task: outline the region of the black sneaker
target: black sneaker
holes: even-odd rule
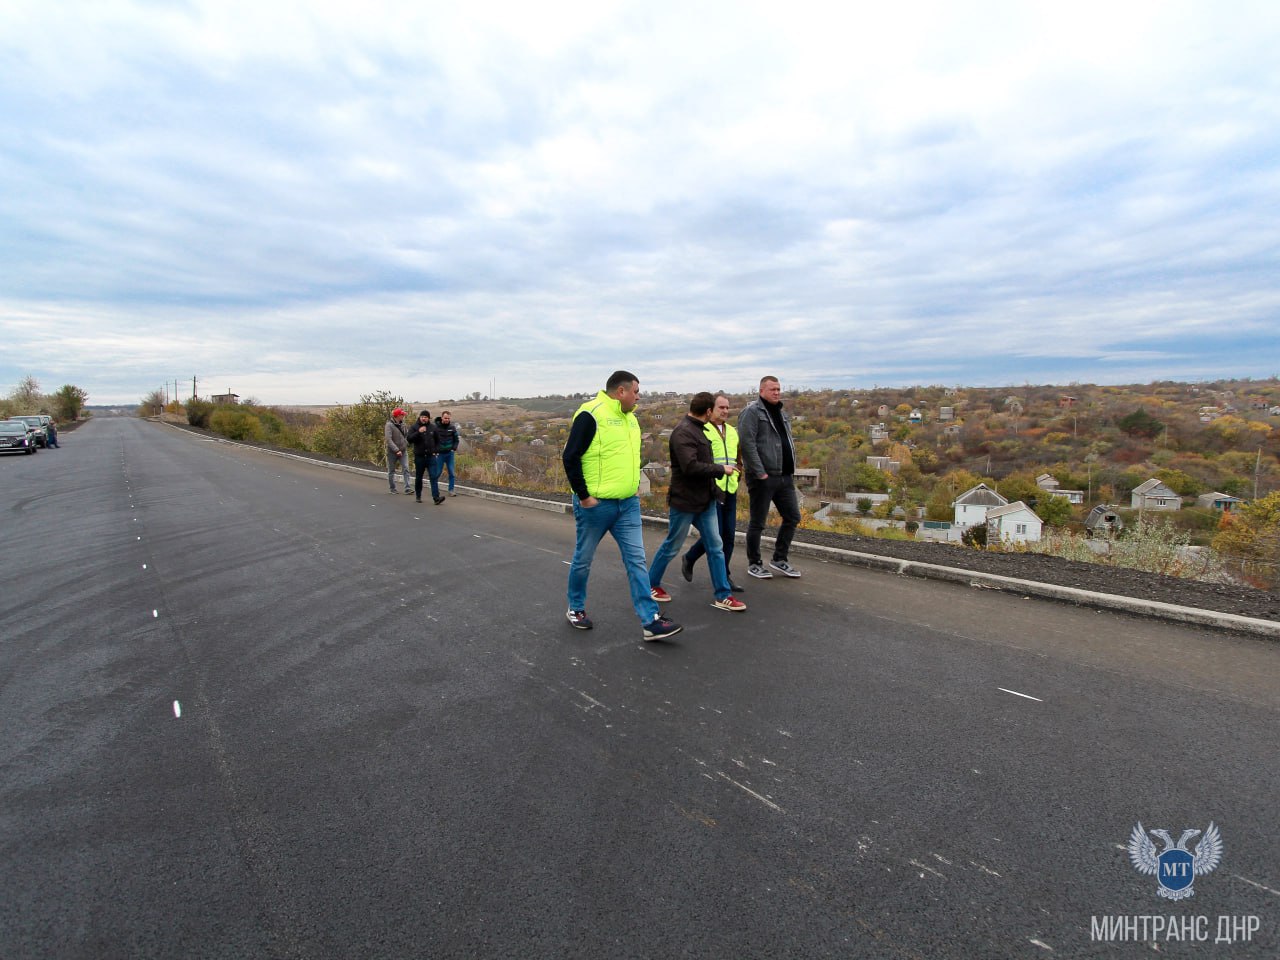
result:
[[[421,502],[422,504],[422,499],[420,495],[416,497],[416,502],[420,504]]]
[[[664,640],[682,631],[682,626],[667,618],[659,617],[644,627],[644,637],[645,641]]]
[[[434,500],[435,505],[439,505],[446,501],[444,497],[435,497]]]
[[[585,611],[569,609],[565,615],[569,623],[577,629],[586,630],[592,629],[593,625],[592,621],[586,616]]]
[[[681,571],[684,578],[687,582],[692,582],[693,576],[693,563],[688,554],[683,554],[681,561]]]
[[[729,583],[731,591],[735,593],[740,593],[745,592],[745,587],[739,585],[729,577]]]
[[[413,493],[412,489],[411,489],[407,487],[404,491],[405,496],[406,495],[412,495]]]

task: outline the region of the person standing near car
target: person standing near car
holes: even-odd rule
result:
[[[417,420],[409,429],[408,440],[414,449],[415,477],[414,492],[418,503],[422,503],[423,478],[430,468],[430,462],[434,455],[434,427],[429,410],[421,410]]]
[[[436,420],[435,436],[436,440],[437,460],[435,467],[435,477],[432,482],[433,496],[438,489],[437,480],[446,469],[448,474],[448,482],[447,491],[449,496],[455,496],[455,453],[461,444],[458,429],[452,424],[450,411],[446,410]]]
[[[658,615],[658,606],[652,597],[645,557],[639,494],[641,431],[634,412],[640,394],[637,376],[621,369],[610,376],[603,391],[577,409],[561,458],[573,493],[576,541],[568,577],[566,618],[575,629],[588,630],[594,626],[585,611],[588,579],[595,550],[606,532],[612,535],[619,547],[629,583],[632,605],[642,624],[644,640],[661,640],[681,632],[682,626]]]
[[[47,434],[47,446],[53,448],[59,448],[58,435],[56,427],[56,420],[51,416],[46,426]]]
[[[800,577],[801,573],[788,562],[789,547],[800,520],[799,504],[794,482],[795,452],[790,423],[792,419],[782,403],[780,383],[776,377],[766,376],[760,380],[759,396],[744,407],[738,421],[742,458],[746,475],[750,514],[746,543],[750,576],[761,579],[772,578],[771,568],[788,577]],[[760,545],[762,534],[771,504],[776,506],[782,520],[769,567],[763,565]]]
[[[408,440],[404,425],[405,411],[397,406],[392,412],[391,417],[384,426],[385,449],[387,460],[388,479],[391,493],[396,494],[395,477],[398,465],[402,474],[404,493],[407,495],[411,493],[408,461]]]

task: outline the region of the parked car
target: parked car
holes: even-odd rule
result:
[[[37,445],[32,432],[24,421],[16,421],[0,421],[0,453],[12,453],[21,452],[27,454],[36,453]]]
[[[40,415],[22,415],[12,419],[24,421],[32,427],[35,435],[37,445],[42,448],[47,446],[47,430],[45,424]]]

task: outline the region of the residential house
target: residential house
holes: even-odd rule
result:
[[[988,511],[993,508],[1007,506],[1009,501],[997,492],[980,483],[959,496],[953,503],[954,513],[954,525],[958,527],[967,527],[984,522]]]
[[[954,406],[942,406],[939,408],[938,419],[941,422],[950,421],[954,419]]]
[[[873,444],[884,442],[889,439],[889,433],[886,424],[882,422],[872,425],[870,431],[870,437]]]
[[[1085,492],[1081,490],[1075,490],[1061,489],[1057,480],[1052,475],[1045,473],[1036,478],[1037,486],[1051,494],[1064,497],[1073,505],[1083,504],[1085,497]]]
[[[1088,534],[1095,536],[1109,536],[1119,533],[1124,527],[1123,521],[1112,506],[1105,504],[1096,505],[1085,520],[1085,527]]]
[[[211,398],[212,402],[216,404],[239,404],[239,395],[228,391],[227,393],[221,394],[214,394]]]
[[[986,514],[987,544],[1006,543],[1022,543],[1038,541],[1041,537],[1043,523],[1036,513],[1022,501],[1016,501],[1010,504],[989,509]]]
[[[890,407],[886,404],[880,404],[877,408],[877,417],[886,418],[890,415]]]
[[[1074,407],[1078,401],[1077,397],[1066,395],[1061,395],[1058,400],[1058,408],[1067,409]]]
[[[913,408],[908,416],[908,422],[915,424],[919,424],[923,423],[923,414],[920,408]]]
[[[867,464],[877,469],[890,474],[896,474],[900,468],[900,461],[884,456],[868,456],[866,459]]]
[[[1140,485],[1131,492],[1131,509],[1172,511],[1181,509],[1182,504],[1181,497],[1169,487],[1157,478],[1152,478]]]
[[[796,468],[794,471],[794,481],[797,488],[806,489],[817,489],[820,484],[820,468]]]
[[[1211,509],[1223,512],[1229,512],[1237,506],[1246,503],[1242,499],[1219,492],[1212,492],[1200,495],[1197,499],[1197,506],[1204,509]]]

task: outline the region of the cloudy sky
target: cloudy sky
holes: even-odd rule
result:
[[[1280,374],[1280,4],[1273,1],[929,2],[439,2],[8,0],[0,6],[0,391],[32,373],[46,390],[73,382],[96,403],[131,403],[166,381],[278,403],[344,403],[381,388],[424,401],[480,391],[516,396],[595,389],[614,368],[635,370],[645,390],[746,389],[766,371],[792,386],[1129,382]]]

